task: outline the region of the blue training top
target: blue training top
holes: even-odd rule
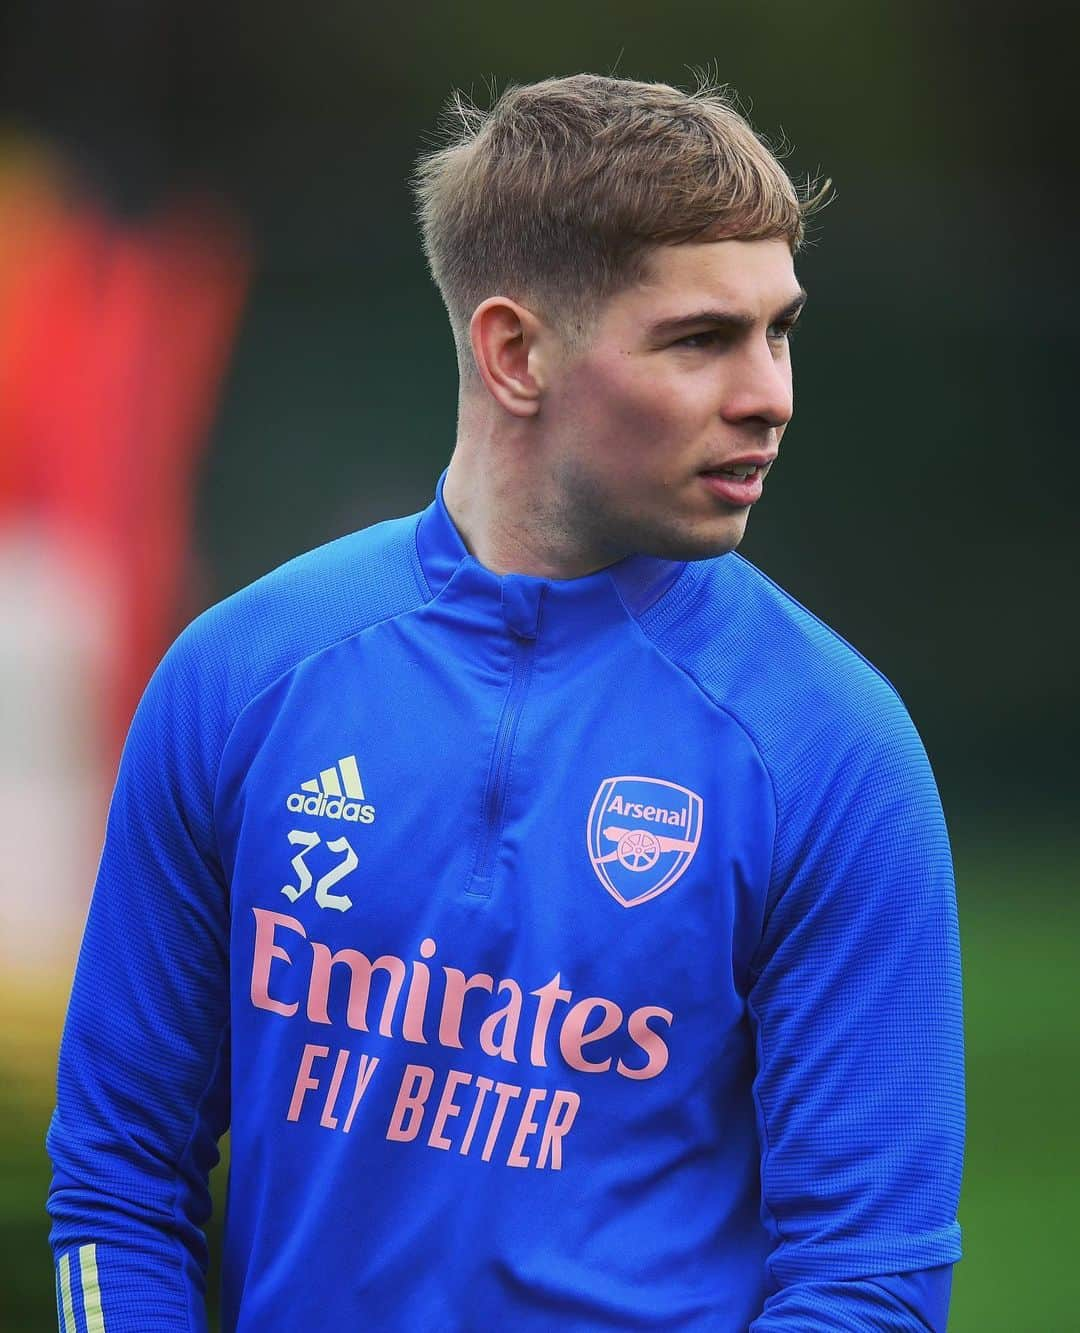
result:
[[[224,1245],[223,1328],[229,1333],[306,1330],[799,1330],[944,1328],[954,1260],[964,1117],[958,930],[949,846],[936,786],[920,739],[893,687],[846,643],[736,553],[685,565],[639,555],[577,580],[494,575],[468,554],[442,501],[420,514],[378,525],[300,557],[201,615],[178,639],[147,686],[125,748],[63,1038],[56,1109],[48,1135],[60,1329],[67,1333],[191,1333],[205,1328],[207,1175],[231,1126],[231,1164]]]

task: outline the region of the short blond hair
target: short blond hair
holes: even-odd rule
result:
[[[644,278],[649,250],[696,239],[785,239],[794,254],[803,243],[806,216],[822,202],[830,186],[800,195],[771,148],[757,136],[726,89],[704,81],[691,93],[669,85],[581,73],[508,88],[484,111],[455,92],[447,108],[451,142],[419,157],[413,180],[425,254],[449,315],[463,372],[473,368],[467,328],[476,305],[491,295],[511,296],[556,324],[567,341],[580,342],[604,299]]]

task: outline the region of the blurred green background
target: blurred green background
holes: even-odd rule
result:
[[[453,86],[487,101],[490,87],[584,69],[687,84],[702,65],[739,91],[759,132],[791,142],[790,171],[832,176],[838,197],[818,219],[797,269],[812,298],[794,350],[797,409],[764,503],[753,514],[743,552],[860,649],[899,688],[927,744],[954,839],[964,954],[969,1068],[969,1144],[961,1209],[966,1255],[956,1274],[951,1328],[982,1333],[1080,1328],[1070,1209],[1080,1178],[1073,1125],[1078,1092],[1075,975],[1078,929],[1075,499],[1080,474],[1071,406],[1078,349],[1073,217],[1063,204],[1076,141],[1068,9],[1049,0],[981,5],[778,0],[769,6],[632,0],[511,9],[481,0],[463,8],[416,2],[378,11],[332,2],[303,11],[265,6],[23,0],[0,17],[1,112],[10,126],[60,147],[117,216],[137,220],[178,188],[212,193],[247,223],[257,269],[199,483],[195,539],[203,574],[188,615],[304,548],[374,520],[423,507],[454,443],[455,367],[442,307],[423,267],[406,179]],[[55,1322],[43,1203],[49,1171],[42,1149],[66,977],[6,995],[0,1044],[1,1327],[44,1331]]]

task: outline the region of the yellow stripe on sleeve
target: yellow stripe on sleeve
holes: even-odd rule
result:
[[[96,1255],[96,1245],[90,1244],[81,1247],[79,1252],[83,1299],[87,1333],[107,1333],[102,1306]]]
[[[61,1325],[62,1333],[77,1333],[72,1298],[70,1275],[70,1253],[64,1253],[59,1262],[59,1268],[61,1303]]]

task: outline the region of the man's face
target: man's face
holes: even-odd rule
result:
[[[546,386],[541,408],[550,453],[545,470],[553,482],[548,517],[578,549],[588,568],[595,568],[635,552],[677,559],[701,559],[734,549],[744,534],[750,508],[768,472],[793,409],[789,334],[805,296],[795,277],[790,251],[784,240],[722,241],[658,247],[650,256],[647,281],[614,295],[602,308],[586,349],[565,356]],[[743,480],[717,472],[745,456],[765,460],[755,478]]]

